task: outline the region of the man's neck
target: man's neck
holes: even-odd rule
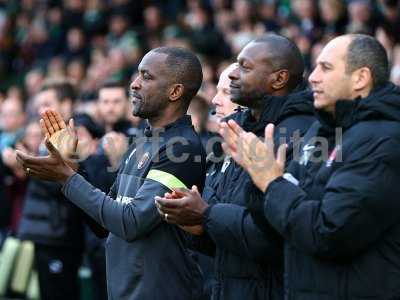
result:
[[[105,129],[106,133],[113,131],[114,127],[113,129],[114,125],[113,127],[114,124],[105,124]]]

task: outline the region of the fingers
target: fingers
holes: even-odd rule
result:
[[[228,148],[236,149],[238,136],[237,135],[235,131],[231,129],[231,127],[226,123],[224,122],[220,124],[220,128],[219,132],[220,134],[223,138],[225,143],[227,144]]]
[[[165,207],[166,209],[170,208],[179,208],[181,207],[183,203],[182,203],[181,199],[170,199],[162,198],[158,196],[157,196],[153,199],[155,199],[155,203],[160,206],[163,211]]]
[[[75,131],[74,119],[72,117],[69,121],[68,126],[71,130]]]
[[[283,144],[279,146],[277,153],[277,162],[282,169],[285,167],[286,160],[286,156],[287,144]]]
[[[66,128],[66,125],[60,114],[56,111],[48,109],[41,114],[44,124],[42,125],[41,123],[42,129],[43,131],[44,129],[45,136],[47,132],[50,136],[55,133],[55,132]]]
[[[174,189],[173,191],[175,198],[182,198],[186,196],[190,195],[190,191],[192,191],[185,188],[176,188],[178,189]]]
[[[61,116],[62,115],[58,112],[54,110],[50,110],[50,114],[51,113],[53,118],[57,124],[60,129],[65,129],[67,127],[65,123],[65,122]]]
[[[193,185],[192,188],[192,192],[196,194],[200,195],[199,190],[198,192],[198,187],[195,185]]]
[[[45,145],[50,154],[56,157],[61,160],[62,160],[62,158],[59,152],[50,141],[48,138],[45,138]]]
[[[48,129],[47,127],[44,119],[40,119],[39,124],[40,124],[41,130],[44,136],[48,138],[50,138],[51,134]]]
[[[43,114],[42,112],[42,119],[44,123],[45,132],[43,133],[47,133],[46,132],[51,136],[55,133],[55,129],[54,129],[47,113],[47,111],[46,110]]]
[[[16,159],[19,164],[25,169],[28,168],[32,168],[30,169],[36,168],[42,164],[45,158],[41,157],[35,157],[27,154],[21,151],[17,150],[16,151]]]
[[[221,136],[222,136],[224,140],[225,146],[223,144],[223,148],[226,153],[232,155],[231,151],[232,152],[236,152],[239,144],[241,136],[246,133],[235,121],[229,119],[228,123],[224,122],[220,124],[220,130],[219,132]]]
[[[265,128],[265,141],[268,146],[274,147],[273,139],[274,137],[274,132],[275,128],[274,124],[270,123]]]
[[[44,113],[48,115],[49,121],[51,124],[54,130],[54,131],[58,131],[61,130],[61,129],[52,110],[48,110]]]
[[[244,132],[244,130],[233,120],[229,120],[227,124],[228,124],[228,125],[238,136]]]

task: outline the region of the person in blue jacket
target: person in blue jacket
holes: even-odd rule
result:
[[[151,50],[144,56],[138,68],[138,75],[130,86],[130,98],[133,104],[133,115],[147,119],[149,125],[141,138],[136,138],[123,159],[117,178],[108,195],[93,187],[66,162],[48,140],[46,144],[51,154],[47,157],[31,157],[23,153],[18,153],[18,158],[28,174],[44,179],[62,182],[64,195],[73,203],[79,207],[110,233],[106,243],[108,299],[124,300],[166,299],[177,300],[199,299],[202,287],[201,276],[197,265],[188,253],[186,233],[178,227],[167,223],[159,216],[154,201],[154,197],[170,191],[174,188],[198,185],[201,189],[205,178],[205,154],[200,141],[193,128],[190,117],[185,114],[191,100],[198,90],[202,81],[202,69],[198,58],[190,51],[182,48],[168,47],[162,47]]]
[[[285,239],[285,300],[353,300],[370,299],[379,300],[400,299],[400,151],[400,88],[389,82],[389,67],[387,55],[383,46],[374,37],[358,34],[350,34],[335,38],[327,44],[318,58],[316,67],[308,79],[312,87],[318,119],[305,136],[298,159],[292,161],[284,174],[284,150],[283,146],[275,157],[271,141],[274,127],[269,124],[266,129],[267,143],[254,142],[256,137],[243,131],[233,121],[225,125],[225,140],[234,158],[249,172],[253,181],[264,195],[258,206],[264,217]],[[250,143],[257,150],[259,161],[255,162],[256,157],[248,152]],[[241,150],[234,145],[238,137],[242,142]]]

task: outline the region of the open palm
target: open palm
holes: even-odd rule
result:
[[[51,110],[50,109],[41,114],[42,118],[40,121],[41,128],[43,133],[49,140],[52,144],[59,152],[61,156],[65,159],[69,160],[77,157],[77,153],[78,139],[75,131],[73,118],[70,120],[68,126],[57,111]]]

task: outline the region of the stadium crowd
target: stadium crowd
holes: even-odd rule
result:
[[[140,90],[136,81],[141,75],[139,63],[150,50],[161,47],[181,47],[192,50],[200,59],[203,76],[201,86],[187,109],[208,158],[220,150],[208,147],[208,141],[217,135],[221,119],[248,108],[259,113],[256,124],[240,119],[234,120],[245,129],[263,138],[266,124],[273,122],[278,126],[300,130],[302,136],[315,120],[310,100],[300,92],[303,102],[290,106],[278,106],[266,113],[257,106],[253,107],[239,96],[232,94],[231,82],[239,81],[237,63],[248,57],[259,59],[260,69],[270,57],[259,57],[254,53],[274,53],[274,46],[286,55],[287,61],[276,59],[275,63],[284,68],[297,80],[259,90],[260,94],[292,101],[289,95],[295,93],[317,66],[317,59],[326,45],[335,37],[349,33],[360,33],[375,37],[384,48],[389,62],[389,79],[395,85],[400,85],[400,0],[170,0],[166,1],[110,0],[0,0],[0,247],[10,237],[34,242],[34,260],[42,299],[79,299],[83,293],[78,281],[78,271],[83,265],[92,271],[93,299],[107,299],[105,241],[94,234],[91,229],[93,220],[87,217],[78,204],[69,202],[61,184],[29,177],[17,159],[17,150],[37,156],[49,152],[43,142],[44,136],[39,121],[46,110],[58,111],[65,122],[73,118],[79,141],[83,178],[107,194],[116,179],[121,160],[130,146],[149,127],[144,117],[133,116],[129,93]],[[224,200],[225,207],[207,208],[206,225],[201,230],[207,233],[193,239],[193,243],[209,249],[191,252],[190,256],[200,264],[204,281],[202,299],[238,299],[284,299],[280,291],[282,284],[281,253],[293,251],[290,259],[308,260],[282,243],[278,232],[290,241],[292,232],[285,228],[271,232],[269,221],[276,230],[283,221],[253,213],[247,213],[243,199],[257,197],[260,189],[249,168],[242,161],[229,168],[228,160],[211,164],[208,174],[223,171],[219,177],[207,178],[201,200],[192,189],[193,205],[210,205],[234,196],[240,198],[233,208]],[[324,286],[314,298],[298,284],[297,299],[336,299],[325,296]],[[158,207],[160,216],[173,216],[161,198]],[[19,293],[8,288],[0,297],[23,297],[25,292]],[[171,218],[171,222],[181,226],[200,225],[188,219],[184,222]],[[272,235],[274,246],[262,244],[262,235]],[[287,39],[268,37],[267,33],[275,33],[290,39],[297,47],[287,43]],[[249,89],[260,88],[256,75],[250,79]],[[327,267],[316,261],[311,261],[312,271]],[[245,230],[249,235],[229,235],[236,230]],[[336,282],[336,274],[322,280]],[[169,194],[170,199],[190,196]],[[292,149],[289,145],[288,161],[292,159]],[[219,185],[209,189],[210,180]],[[301,249],[309,246],[297,241]],[[271,255],[272,259],[265,260],[264,253]],[[215,256],[215,262],[203,253]],[[321,251],[325,259],[331,255]],[[291,119],[294,110],[298,119]],[[263,268],[267,264],[268,276]],[[249,92],[247,99],[255,96]],[[232,269],[225,269],[229,262]],[[254,240],[245,241],[245,236]],[[327,284],[326,289],[335,288]],[[306,283],[311,290],[312,283]]]

